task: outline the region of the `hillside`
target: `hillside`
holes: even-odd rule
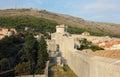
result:
[[[97,22],[88,21],[81,18],[71,16],[62,14],[60,14],[49,12],[45,10],[42,10],[38,11],[40,10],[26,9],[10,9],[6,10],[0,10],[0,17],[1,17],[5,16],[4,17],[8,16],[6,17],[11,16],[22,16],[20,15],[25,16],[25,15],[29,16],[33,16],[38,18],[42,18],[57,22],[59,24],[65,24],[72,27],[75,27],[83,29],[93,33],[96,33],[104,35],[118,36],[119,38],[120,34],[120,29],[119,31],[120,27],[120,24],[105,23]]]
[[[91,54],[91,55],[104,57],[113,58],[120,59],[120,50],[102,50],[98,51],[89,53]]]

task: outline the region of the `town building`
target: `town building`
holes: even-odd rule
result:
[[[8,37],[17,33],[17,31],[13,28],[0,28],[0,39],[4,38],[5,36],[9,36]]]

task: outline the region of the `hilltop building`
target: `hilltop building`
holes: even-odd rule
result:
[[[91,34],[88,32],[83,32],[81,35],[89,36]]]
[[[0,39],[4,38],[6,36],[10,36],[16,34],[18,32],[13,28],[0,28]]]
[[[34,38],[38,39],[37,40],[38,42],[43,35],[44,37],[44,35],[40,33],[36,35],[34,35]]]

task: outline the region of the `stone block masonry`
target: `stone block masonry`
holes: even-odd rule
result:
[[[120,77],[120,60],[107,58],[102,57],[92,56],[88,54],[83,52],[77,51],[73,52],[75,51],[69,51],[67,54],[66,58],[67,62],[67,63],[69,66],[74,72],[78,77]]]
[[[120,60],[102,57],[93,56],[91,55],[76,49],[75,50],[75,46],[76,44],[75,39],[84,38],[86,37],[90,39],[89,40],[95,39],[97,37],[90,36],[76,35],[72,35],[66,32],[65,30],[65,26],[64,26],[61,25],[56,27],[57,31],[58,32],[52,33],[51,37],[55,42],[55,44],[59,45],[59,51],[60,51],[62,56],[65,60],[65,63],[69,64],[68,65],[78,77],[120,77]],[[102,37],[101,36],[100,40],[106,39]],[[99,38],[98,36],[97,38]]]

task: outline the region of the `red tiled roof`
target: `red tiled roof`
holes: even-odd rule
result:
[[[0,28],[0,31],[2,31],[2,28]]]
[[[108,48],[112,46],[112,44],[108,42],[107,44],[106,42],[106,47]]]
[[[0,36],[5,36],[2,34],[0,34]]]

